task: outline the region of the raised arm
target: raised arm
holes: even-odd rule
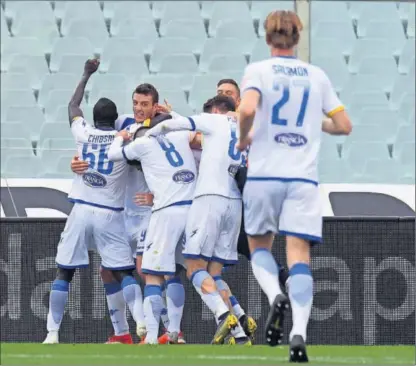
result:
[[[74,93],[68,105],[68,110],[69,122],[71,126],[75,117],[83,117],[83,113],[80,107],[84,94],[87,83],[92,74],[98,69],[99,65],[99,59],[91,59],[86,61],[84,68],[84,72],[80,81],[76,88]]]

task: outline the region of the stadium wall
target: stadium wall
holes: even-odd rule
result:
[[[308,342],[315,344],[372,345],[393,344],[415,344],[415,296],[416,288],[415,265],[415,218],[345,218],[333,217],[324,219],[324,243],[313,248],[312,270],[315,281],[315,297],[308,334]],[[0,286],[1,342],[40,342],[44,339],[50,286],[55,274],[55,261],[56,247],[65,223],[64,218],[2,218],[0,227],[1,237],[0,260]],[[107,312],[103,288],[98,273],[99,259],[96,254],[90,253],[90,267],[77,273],[71,286],[69,301],[60,336],[61,341],[79,343],[104,342],[111,333],[111,323]],[[249,264],[244,258],[240,258],[240,263],[225,272],[224,277],[244,308],[260,322],[256,343],[264,343],[263,326],[268,310],[267,300],[254,278]],[[186,302],[182,327],[189,343],[208,343],[215,330],[215,322],[210,313],[187,280],[183,277],[186,290]],[[282,238],[278,238],[274,250],[277,258],[284,259],[284,247]],[[289,316],[285,330],[286,338],[292,321]],[[135,328],[129,316],[132,333]]]

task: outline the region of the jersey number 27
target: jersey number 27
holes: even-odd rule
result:
[[[272,124],[284,126],[288,125],[288,120],[280,117],[280,112],[282,107],[289,101],[290,97],[290,86],[296,87],[303,88],[303,95],[301,103],[300,109],[297,116],[296,125],[298,127],[302,127],[304,121],[305,113],[309,97],[310,85],[309,80],[300,80],[286,81],[281,83],[277,82],[273,85],[275,90],[283,90],[281,99],[273,106],[272,113]]]

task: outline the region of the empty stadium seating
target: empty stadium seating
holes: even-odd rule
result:
[[[1,119],[2,177],[72,177],[68,163],[75,149],[68,122],[67,105],[82,73],[85,59],[99,55],[101,62],[99,70],[90,80],[82,106],[86,118],[92,120],[92,106],[102,96],[116,101],[120,114],[131,112],[131,93],[136,85],[145,82],[153,83],[159,90],[161,103],[165,98],[179,114],[187,115],[201,111],[203,102],[214,95],[218,80],[232,77],[240,84],[243,71],[248,62],[255,62],[269,57],[270,51],[264,41],[263,21],[270,11],[295,8],[293,1],[21,1],[5,0],[1,8]],[[320,174],[322,183],[414,183],[415,175],[415,4],[408,2],[339,1],[312,1],[310,8],[310,60],[326,72],[352,118],[354,129],[347,139],[323,135],[320,160]]]

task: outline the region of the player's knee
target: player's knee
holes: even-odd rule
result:
[[[133,277],[133,270],[131,269],[129,270],[111,270],[112,274],[116,280],[117,281],[120,283],[122,283],[123,279],[127,277]]]
[[[105,269],[101,267],[100,268],[100,275],[103,282],[104,283],[109,283],[114,282],[114,278],[113,274],[111,270]]]
[[[57,270],[56,277],[57,280],[61,280],[65,281],[69,283],[71,282],[75,273],[75,269],[58,268]]]

